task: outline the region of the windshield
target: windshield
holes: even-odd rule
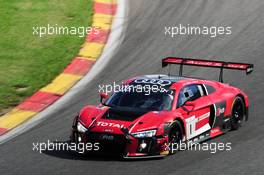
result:
[[[115,93],[107,100],[106,105],[113,107],[124,107],[133,108],[151,111],[155,111],[170,110],[172,105],[173,99],[173,91],[169,90],[171,91],[163,92],[159,92],[151,93],[147,95],[145,93],[141,92],[117,92]]]

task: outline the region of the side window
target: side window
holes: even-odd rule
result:
[[[199,98],[204,95],[203,91],[201,87],[201,85],[191,85],[187,86],[182,89],[181,90],[179,94],[177,105],[177,107],[179,107],[183,105],[186,101],[193,101]]]
[[[213,87],[209,85],[205,84],[206,90],[207,88],[208,95],[216,91],[217,90]]]

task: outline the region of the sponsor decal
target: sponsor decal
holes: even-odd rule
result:
[[[202,140],[203,139],[208,138],[210,136],[209,133],[205,133],[200,135],[196,137],[195,137],[192,139],[186,142],[192,143],[196,143]]]
[[[120,128],[120,129],[125,127],[124,126],[124,125],[114,123],[102,122],[97,122],[97,126],[107,127]]]
[[[226,122],[230,120],[230,118],[228,118],[224,120]]]
[[[224,113],[225,112],[225,108],[224,107],[222,108],[218,108],[217,111],[217,116],[218,116]]]
[[[113,130],[111,129],[104,129],[105,132],[113,132]]]
[[[114,136],[105,134],[100,137],[102,140],[114,140]]]
[[[212,134],[220,132],[220,128],[213,128],[211,131]]]

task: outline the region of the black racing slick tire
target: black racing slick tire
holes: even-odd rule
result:
[[[232,130],[236,130],[240,128],[238,127],[241,127],[243,122],[245,118],[246,113],[244,100],[239,96],[237,96],[234,101],[232,107],[231,124],[231,128]]]
[[[175,120],[171,125],[169,135],[169,153],[172,154],[176,153],[177,151],[180,146],[179,144],[182,142],[183,136],[183,127],[181,123],[177,120]]]

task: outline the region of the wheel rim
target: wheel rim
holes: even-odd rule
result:
[[[170,137],[170,143],[179,143],[181,140],[181,135],[179,130],[177,129],[175,129],[171,132]]]
[[[240,103],[236,103],[233,110],[233,114],[235,123],[241,124],[243,119],[243,105]]]

